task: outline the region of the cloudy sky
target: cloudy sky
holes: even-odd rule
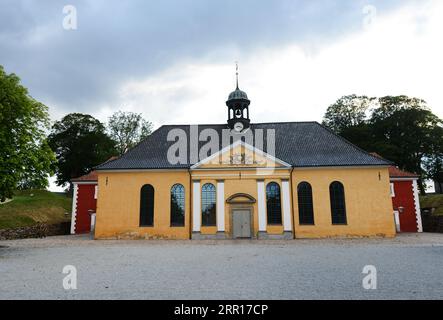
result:
[[[443,117],[442,77],[443,73],[443,1],[395,1],[365,1],[223,0],[193,0],[131,1],[109,0],[80,1],[42,0],[36,1],[0,0],[0,63],[7,71],[18,74],[32,96],[48,105],[52,119],[56,120],[70,112],[90,113],[104,122],[115,110],[139,111],[157,127],[162,124],[195,123],[217,123],[226,121],[225,99],[234,88],[235,60],[240,63],[240,87],[247,92],[251,100],[251,117],[254,122],[321,120],[327,106],[343,95],[355,93],[375,96],[404,94],[425,99],[436,114]],[[68,13],[62,13],[65,5],[74,5],[77,15],[77,30],[67,30],[62,27]]]

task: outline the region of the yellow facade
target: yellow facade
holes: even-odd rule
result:
[[[255,169],[250,166],[234,167],[220,163],[207,163],[202,166],[191,170],[137,171],[99,171],[97,213],[95,235],[96,239],[113,238],[141,238],[190,239],[192,235],[193,216],[192,191],[192,181],[198,181],[201,187],[206,183],[211,183],[215,186],[222,180],[224,184],[224,233],[228,239],[232,236],[232,209],[237,208],[249,208],[252,213],[252,235],[256,236],[259,230],[258,200],[265,195],[258,195],[257,181],[264,181],[264,186],[273,181],[282,186],[282,181],[289,181],[290,191],[290,199],[281,199],[289,202],[291,226],[294,238],[351,237],[376,236],[391,237],[395,235],[395,230],[391,198],[390,199],[388,169],[384,167],[373,167],[313,168],[295,169],[282,167],[271,169]],[[298,212],[297,185],[303,181],[309,182],[312,187],[315,225],[306,226],[299,224]],[[339,181],[344,185],[347,217],[347,225],[333,225],[331,219],[329,184],[334,181]],[[185,186],[185,227],[170,227],[170,189],[176,182]],[[154,227],[139,227],[140,189],[144,184],[150,184],[155,188],[154,201]],[[236,194],[246,194],[255,199],[255,203],[226,203],[227,199]],[[217,226],[206,227],[201,226],[200,231],[201,235],[215,235],[218,230]],[[283,234],[283,226],[266,226],[266,232],[271,235]]]
[[[98,192],[95,237],[99,239],[110,238],[126,238],[181,239],[188,239],[190,232],[190,182],[189,173],[185,170],[174,170],[167,172],[146,171],[132,172],[99,172],[98,177]],[[172,186],[178,183],[182,184],[185,188],[186,193],[185,204],[185,227],[171,227],[169,211],[170,209],[170,191]],[[154,188],[154,227],[139,227],[140,197],[140,188],[146,184],[151,184]]]
[[[303,169],[294,171],[292,183],[294,207],[298,207],[296,187],[301,181],[308,181],[312,187],[315,226],[303,226],[298,223],[297,210],[295,210],[294,227],[296,238],[339,237],[359,237],[374,236],[391,237],[395,236],[395,228],[392,204],[389,187],[389,174],[387,168],[323,168],[319,169]],[[329,192],[329,184],[333,181],[339,181],[344,185],[347,216],[347,225],[332,225]]]

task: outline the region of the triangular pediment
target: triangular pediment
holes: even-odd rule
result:
[[[291,167],[289,164],[242,141],[238,141],[211,155],[192,166],[191,169],[218,168],[249,168],[247,167],[256,168],[278,168]]]

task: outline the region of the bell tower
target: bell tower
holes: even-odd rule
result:
[[[236,89],[230,93],[226,104],[228,108],[228,126],[238,132],[241,132],[249,127],[250,123],[249,114],[249,107],[250,101],[247,96],[245,92],[239,89],[238,80],[238,64],[236,64]]]

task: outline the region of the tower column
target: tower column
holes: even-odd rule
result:
[[[223,180],[219,180],[218,182],[217,180],[216,197],[216,213],[217,219],[216,217],[217,225],[217,232],[219,236],[224,237],[225,229],[225,197],[224,186],[224,182]]]
[[[292,238],[292,223],[291,206],[290,204],[291,200],[290,189],[289,180],[282,180],[282,200],[283,218],[284,236],[290,238],[288,237]]]
[[[264,180],[257,180],[257,194],[258,216],[259,236],[260,238],[260,234],[266,233],[266,202],[265,191]]]

